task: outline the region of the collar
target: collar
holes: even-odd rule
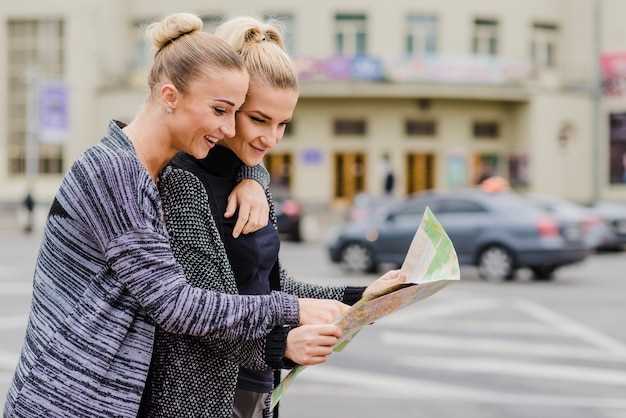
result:
[[[199,162],[203,169],[207,171],[211,174],[220,177],[235,178],[239,172],[243,164],[243,163],[232,150],[224,146],[218,144],[209,152],[208,156]]]

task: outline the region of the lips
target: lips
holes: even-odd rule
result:
[[[266,151],[266,149],[264,148],[260,148],[251,144],[250,145],[251,149],[252,148],[259,153],[265,153]]]
[[[216,145],[219,141],[217,138],[212,137],[208,135],[205,135],[203,138],[205,139],[211,148]]]

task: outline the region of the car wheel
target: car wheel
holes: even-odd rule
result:
[[[350,271],[367,272],[371,272],[375,271],[375,262],[371,250],[363,244],[357,243],[350,243],[342,250],[342,261],[345,267]]]
[[[515,271],[513,256],[510,251],[500,246],[489,246],[482,251],[478,259],[478,268],[480,277],[486,280],[513,280]]]
[[[533,273],[533,279],[537,281],[549,281],[554,279],[554,272],[556,271],[556,267],[552,266],[539,266],[533,267],[531,269]]]

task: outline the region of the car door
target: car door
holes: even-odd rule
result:
[[[432,206],[435,202],[430,199],[414,199],[404,203],[388,213],[386,219],[382,221],[378,231],[378,238],[375,243],[375,247],[380,260],[397,264],[402,263],[412,241],[414,235],[421,221],[424,211],[427,206]]]
[[[476,253],[480,240],[480,236],[490,221],[490,215],[488,209],[483,205],[473,200],[466,198],[459,198],[447,197],[440,200],[436,209],[434,212],[448,234],[454,245],[460,262],[464,264],[470,263]]]

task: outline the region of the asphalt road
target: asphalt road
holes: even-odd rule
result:
[[[445,289],[431,298],[379,322],[360,333],[344,352],[335,355],[328,364],[305,370],[288,392],[281,406],[281,417],[386,417],[536,418],[541,417],[595,418],[626,418],[626,256],[622,254],[595,255],[585,263],[558,271],[554,283],[536,283],[523,276],[511,283],[489,283],[479,280],[471,269],[464,269],[461,282]],[[12,232],[2,232],[0,236],[0,348],[0,407],[4,401],[22,341],[30,301],[31,279],[39,240],[38,236],[27,238]],[[348,275],[329,263],[321,245],[283,244],[282,261],[295,278],[322,284],[367,284],[376,276]]]

